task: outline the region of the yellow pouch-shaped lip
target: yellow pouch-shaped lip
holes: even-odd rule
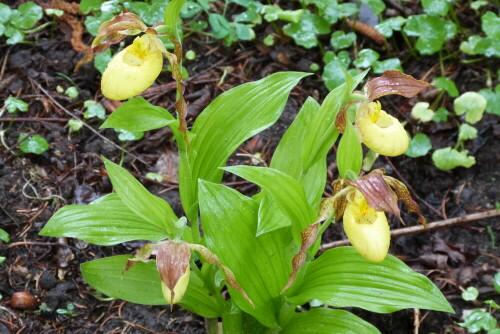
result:
[[[182,298],[187,288],[189,282],[190,270],[189,265],[184,274],[180,277],[175,286],[173,290],[173,296],[172,292],[163,281],[161,282],[162,292],[164,297],[168,304],[172,305],[178,303]]]
[[[162,52],[157,48],[154,39],[155,37],[146,34],[135,39],[133,43],[117,54],[113,58],[109,63],[102,77],[101,85],[101,89],[104,96],[110,99],[117,100],[124,100],[130,98],[139,94],[151,86],[162,70],[163,62]]]
[[[355,248],[360,255],[369,260],[375,262],[380,262],[384,260],[388,252],[390,241],[390,230],[388,222],[384,212],[379,212],[370,208],[362,194],[357,189],[354,192],[348,195],[348,203],[344,212],[343,219],[343,224],[344,230],[350,242]]]
[[[356,128],[363,143],[372,150],[377,153],[388,156],[397,156],[403,154],[408,149],[409,143],[409,139],[404,128],[399,120],[382,110],[379,102],[370,102],[361,113],[356,122]]]

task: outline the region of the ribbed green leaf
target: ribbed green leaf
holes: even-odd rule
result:
[[[307,201],[304,189],[297,181],[290,176],[278,170],[266,167],[242,166],[223,167],[223,169],[256,184],[263,189],[276,203],[280,209],[292,222],[292,230],[295,236],[300,240],[300,233],[308,226],[316,221],[317,215]]]
[[[380,333],[379,330],[369,323],[347,311],[324,308],[317,308],[307,311],[307,312],[295,313],[288,325],[284,329],[282,333],[285,334],[301,334],[305,333],[324,334],[340,333],[343,334],[375,334]]]
[[[311,166],[319,160],[324,160],[328,152],[335,142],[339,134],[338,130],[335,127],[334,122],[338,112],[350,100],[350,94],[369,71],[366,71],[353,78],[346,74],[347,78],[346,82],[330,92],[325,99],[319,110],[315,115],[310,126],[309,126],[307,135],[305,139],[302,161],[304,170],[308,170]]]
[[[362,150],[361,143],[356,132],[356,131],[350,121],[346,121],[346,130],[341,139],[339,143],[337,154],[337,164],[339,172],[340,177],[343,178],[345,177],[345,173],[349,170],[353,171],[357,175],[361,169],[362,163]]]
[[[122,202],[117,194],[109,194],[95,203],[87,205],[69,205],[64,207],[54,214],[40,232],[40,235],[59,237],[61,236],[78,238],[91,243],[99,245],[112,245],[133,240],[140,240],[159,241],[165,239],[168,235],[167,231],[152,224],[148,221],[138,216],[132,211]]]
[[[218,96],[197,118],[192,129],[194,136],[190,145],[188,161],[180,160],[179,173],[180,190],[183,206],[190,220],[196,219],[197,209],[197,182],[199,178],[213,182],[220,182],[223,172],[218,167],[224,166],[229,156],[247,139],[272,125],[279,117],[286,103],[289,93],[299,80],[308,74],[292,72],[281,72],[269,76],[261,80],[236,87]]]
[[[160,107],[151,104],[141,97],[137,97],[125,102],[112,113],[101,126],[100,128],[112,128],[121,129],[129,131],[146,131],[163,127],[176,122],[175,118],[166,110]]]
[[[291,225],[291,221],[289,217],[281,212],[279,205],[274,201],[271,195],[267,193],[260,193],[253,197],[257,200],[260,200],[259,206],[258,217],[258,226],[256,236],[258,236],[277,229]]]
[[[82,274],[86,282],[97,290],[111,297],[121,299],[139,304],[152,305],[163,305],[167,304],[162,294],[161,287],[161,279],[154,260],[145,263],[140,261],[123,273],[127,260],[133,256],[125,255],[119,255],[91,261],[81,264],[81,268]],[[216,299],[204,288],[202,280],[197,276],[195,272],[191,272],[190,278],[187,290],[180,303],[181,306],[204,317],[217,317],[222,315],[222,305],[218,304]]]
[[[310,163],[300,160],[307,155],[302,154],[308,133],[312,130],[312,121],[320,108],[319,104],[312,98],[308,98],[294,121],[285,133],[279,143],[273,156],[270,167],[286,173],[294,178],[302,184],[306,193],[309,203],[313,208],[317,208],[321,199],[325,185],[326,179],[326,159],[318,160],[306,173],[303,169],[303,165],[310,165]]]
[[[288,279],[291,272],[292,257],[299,247],[293,241],[290,233],[283,233],[283,230],[275,231],[256,237],[258,203],[234,190],[224,186],[200,180],[200,213],[205,235],[207,247],[219,257],[222,263],[233,271],[237,281],[241,285],[255,305],[255,308],[245,299],[239,291],[228,287],[232,298],[239,307],[256,318],[263,324],[269,327],[277,327],[277,314],[282,306],[283,298],[280,294]]]
[[[125,169],[103,157],[107,173],[110,178],[116,192],[125,205],[136,214],[152,224],[171,234],[174,229],[174,224],[178,219],[168,203],[162,199],[151,194],[129,173]]]
[[[177,23],[178,19],[179,19],[181,10],[186,0],[171,0],[168,4],[166,9],[164,13],[164,23],[168,28],[168,33],[173,36],[176,40],[180,41],[180,35]]]
[[[387,313],[407,308],[418,308],[449,312],[454,312],[440,291],[428,278],[411,270],[406,264],[389,254],[383,262],[377,263],[366,260],[357,253],[353,247],[340,247],[325,252],[308,266],[307,271],[300,286],[292,287],[296,294],[288,299],[295,304],[303,304],[314,298],[325,304],[336,307],[359,307],[371,311],[381,313]]]

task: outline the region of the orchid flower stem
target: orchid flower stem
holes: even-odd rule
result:
[[[329,225],[333,222],[337,212],[333,212],[324,222],[320,227],[318,233],[318,240],[321,235],[322,235]],[[354,187],[350,186],[348,186],[340,191],[331,198],[334,199],[338,197],[346,195],[346,194],[354,189]]]

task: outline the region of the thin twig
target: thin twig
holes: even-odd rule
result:
[[[41,118],[33,117],[35,118],[25,117],[18,117],[16,118],[0,118],[0,122],[68,122],[69,120],[70,119],[62,118]]]
[[[476,213],[458,217],[434,222],[427,224],[427,229],[422,225],[413,226],[394,230],[391,231],[391,237],[394,238],[406,235],[415,234],[426,232],[443,228],[450,227],[455,225],[468,223],[473,221],[495,217],[500,216],[500,210],[493,209],[484,212]],[[349,245],[349,240],[342,240],[324,244],[320,246],[320,251],[324,251],[332,248]]]
[[[124,149],[119,145],[110,140],[101,134],[89,125],[87,123],[83,122],[83,126],[84,126],[91,131],[100,138],[105,141],[109,143],[120,150],[120,151],[123,150],[129,155],[136,159],[142,163],[147,166],[149,166],[149,164],[139,157],[135,155]],[[50,95],[41,85],[36,82],[32,82],[54,103],[54,104],[64,112],[70,116],[76,119],[80,119],[77,116],[65,108]]]

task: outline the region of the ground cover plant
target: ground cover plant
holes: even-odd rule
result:
[[[163,35],[159,44],[149,37],[125,37],[115,54],[124,54],[134,45],[139,53],[129,52],[127,62],[135,64],[143,44],[165,53],[171,63],[166,73],[158,63],[141,88],[121,96],[128,87],[113,93],[115,82],[107,81],[106,66],[116,78],[126,72],[111,61],[112,53],[94,60],[103,75],[103,93],[109,101],[93,94],[98,77],[83,80],[66,71],[48,87],[31,79],[31,85],[41,94],[44,105],[16,89],[11,80],[3,106],[2,155],[7,163],[2,173],[10,198],[17,187],[21,203],[44,203],[37,210],[20,208],[13,214],[3,207],[6,234],[4,264],[5,285],[0,286],[4,301],[2,318],[7,328],[26,319],[32,328],[59,326],[75,332],[90,320],[94,329],[113,331],[173,330],[184,332],[205,331],[203,324],[174,305],[172,314],[163,307],[149,308],[114,300],[109,304],[108,296],[145,304],[176,303],[209,319],[207,328],[215,331],[220,325],[227,330],[275,328],[284,331],[307,331],[312,321],[338,328],[345,320],[371,331],[388,328],[379,319],[410,319],[400,328],[419,327],[424,331],[475,330],[475,321],[488,323],[484,329],[492,332],[495,309],[468,317],[452,293],[468,286],[493,286],[488,280],[498,269],[495,261],[497,225],[485,223],[477,230],[467,230],[479,241],[452,248],[447,235],[437,233],[430,248],[421,249],[425,239],[399,237],[389,244],[389,223],[395,233],[397,222],[381,212],[400,213],[394,195],[402,195],[411,212],[419,209],[408,197],[409,192],[430,220],[495,206],[495,165],[483,165],[484,158],[495,159],[492,143],[496,118],[492,116],[496,73],[486,66],[493,83],[466,87],[455,77],[456,87],[447,77],[446,38],[442,43],[437,70],[446,69],[438,81],[420,74],[421,81],[383,70],[411,68],[412,60],[425,61],[425,53],[417,48],[386,69],[378,62],[392,57],[361,33],[352,21],[359,13],[343,14],[328,24],[328,36],[314,33],[321,53],[308,52],[290,27],[308,15],[324,19],[333,9],[319,3],[295,2],[291,5],[242,2],[228,4],[193,2],[178,9],[181,18],[207,20],[206,28],[191,26],[192,20],[183,21],[184,41],[203,39],[208,51],[230,45],[234,50],[262,41],[261,50],[290,48],[284,53],[267,54],[276,61],[263,68],[244,48],[234,67],[202,63],[211,56],[190,42],[183,63],[179,46],[172,37],[175,25],[156,26],[156,33],[132,19],[140,36]],[[390,266],[393,288],[409,267],[393,257],[385,255],[390,246],[392,254],[403,255],[414,270],[428,274],[423,268],[434,268],[432,278],[459,314],[428,312],[424,309],[451,310],[440,292],[422,274],[410,273],[406,279],[419,289],[393,292],[384,305],[354,298],[384,288],[379,271]],[[335,262],[340,258],[361,262],[357,274],[366,282],[339,299],[340,283],[336,286],[319,274],[328,266],[327,278],[351,267]],[[398,100],[395,95],[380,98],[385,92],[403,94],[390,83],[426,86],[429,81],[437,81],[438,90],[429,88],[415,98]],[[274,133],[270,151],[263,129],[291,114],[287,99],[298,115],[287,132]],[[64,167],[72,149],[85,144],[86,161],[71,171]],[[68,122],[58,138],[30,122]],[[72,119],[40,117],[32,112],[40,105],[55,108]],[[430,163],[448,171],[427,173],[425,182],[412,183],[416,173]],[[334,60],[346,65],[329,67],[337,71],[338,82],[328,83],[321,70]],[[341,307],[354,306],[381,313],[417,306],[423,310],[400,311],[386,316],[360,312],[358,308],[332,309],[325,306]],[[450,11],[431,12],[424,2],[425,15],[415,12],[406,17],[427,15],[455,22]],[[83,279],[105,295],[93,292],[96,299],[65,291],[94,291],[84,283],[77,264],[91,260],[82,266]],[[375,183],[394,199],[382,204],[368,189]],[[355,248],[334,248],[322,242],[338,240],[344,232]],[[445,163],[433,159],[441,146],[464,156],[457,161],[450,152]],[[36,135],[46,141],[45,150],[25,150]],[[74,185],[61,196],[54,172]],[[36,271],[53,248],[58,263]],[[479,17],[494,9],[490,4],[469,6]],[[119,224],[108,215],[111,209],[125,222],[141,221],[142,231],[133,224]],[[387,133],[396,140],[386,148],[374,139]],[[238,14],[251,15],[252,5],[261,21],[242,21]],[[399,213],[406,223],[415,224],[420,215]],[[267,282],[269,268],[281,267],[276,280]],[[373,225],[374,231],[360,230],[359,216]],[[284,256],[256,262],[274,249]],[[26,264],[32,253],[43,257],[32,268]],[[118,132],[103,130],[109,140],[96,131],[106,117],[103,128],[115,128]],[[213,38],[217,23],[230,33]],[[477,192],[481,197],[470,196],[476,180],[484,180]],[[211,102],[206,91],[227,91]],[[102,35],[105,46],[120,40],[120,33],[108,39]],[[16,218],[19,214],[32,218],[24,228]],[[193,82],[202,82],[205,88],[193,95]],[[110,305],[108,312],[96,312],[92,305]],[[241,75],[260,69],[248,83]],[[154,153],[156,146],[167,150],[160,160]],[[282,248],[265,241],[266,237],[281,240]],[[65,199],[74,197],[77,205],[61,206]],[[371,66],[375,70],[368,75],[382,79],[369,81],[365,69]],[[16,294],[21,284],[41,299],[25,292]],[[99,316],[115,310],[119,316],[104,319]],[[43,30],[27,37],[32,40],[50,32]],[[330,91],[318,90],[322,76]],[[200,76],[198,66],[205,67],[211,76]],[[413,186],[407,194],[398,179]],[[404,127],[390,115],[408,119]],[[411,304],[416,295],[433,295]],[[39,231],[59,239],[35,237]],[[348,3],[339,5],[342,10],[357,9]],[[476,53],[469,56],[491,58],[492,54]],[[144,11],[161,2],[145,2]],[[28,164],[15,171],[10,163]],[[488,22],[475,33],[482,37],[485,31]],[[68,11],[59,20],[71,23]],[[117,278],[126,280],[122,287],[114,284]],[[116,3],[119,12],[127,5],[121,1]],[[235,110],[233,119],[226,117],[228,109]],[[87,13],[99,16],[100,6]],[[287,62],[287,56],[307,62]],[[90,65],[78,65],[89,75]],[[345,34],[350,45],[341,49]],[[450,183],[443,182],[446,175],[456,179]],[[235,235],[247,242],[234,244]],[[171,190],[178,188],[182,203]],[[224,155],[215,154],[219,142]],[[359,43],[370,45],[359,53]],[[227,219],[236,223],[227,231]],[[334,223],[344,210],[343,222]],[[156,159],[166,165],[150,166]],[[393,305],[400,297],[408,303]],[[110,101],[130,98],[125,104]],[[454,134],[447,138],[434,131]],[[314,77],[302,73],[318,70]],[[74,183],[78,174],[86,181]],[[496,214],[488,209],[481,217]],[[103,170],[101,156],[108,157]],[[141,93],[157,79],[158,84]],[[113,246],[99,248],[88,243]],[[142,323],[137,314],[150,319]],[[467,35],[460,31],[453,39]],[[137,280],[144,282],[137,291]]]

